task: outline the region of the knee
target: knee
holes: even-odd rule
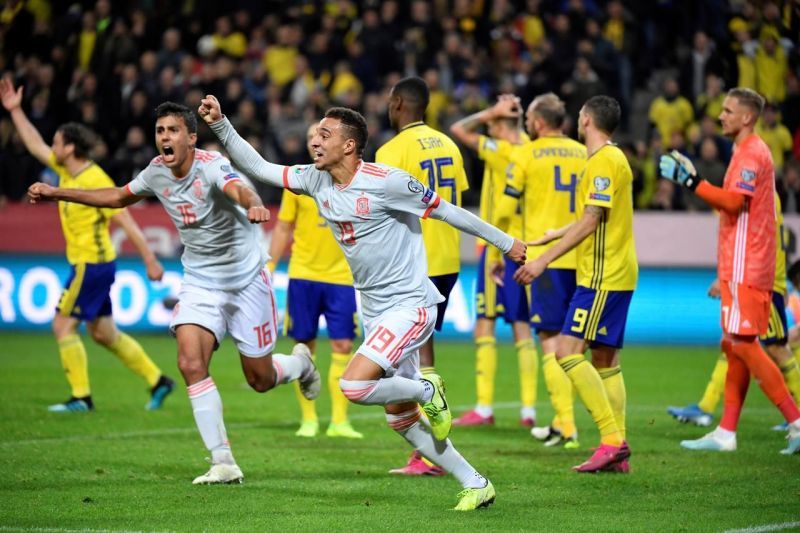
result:
[[[351,353],[353,348],[353,344],[352,340],[346,339],[337,339],[335,340],[331,340],[331,345],[332,351],[336,353],[349,354]]]
[[[366,404],[366,400],[375,388],[377,381],[372,380],[366,381],[360,381],[348,380],[343,377],[339,379],[339,385],[342,392],[347,399],[354,403],[361,404]]]
[[[113,343],[114,339],[109,336],[106,332],[98,328],[89,328],[89,332],[94,342],[103,346],[108,346]]]
[[[188,383],[192,383],[204,378],[208,373],[208,369],[200,357],[195,357],[183,352],[179,352],[178,357],[178,367],[181,373],[187,382]]]

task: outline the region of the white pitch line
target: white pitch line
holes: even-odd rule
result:
[[[724,531],[723,533],[759,533],[784,530],[794,528],[800,528],[800,521],[795,521],[793,522],[788,522],[769,524],[754,526],[750,526],[746,528],[738,529],[732,529]]]

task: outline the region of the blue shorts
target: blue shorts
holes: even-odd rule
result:
[[[536,331],[560,331],[566,320],[571,301],[576,289],[576,271],[572,269],[562,269],[553,268],[545,270],[542,276],[534,280],[531,289],[530,323]]]
[[[628,311],[632,297],[634,291],[608,291],[591,289],[583,286],[578,286],[571,301],[566,320],[561,330],[562,334],[585,339],[591,347],[608,346],[615,348],[623,348],[624,334]]]
[[[787,321],[785,305],[785,300],[783,294],[773,291],[772,294],[772,302],[770,310],[767,333],[759,337],[763,345],[784,345],[788,342],[787,333]]]
[[[435,331],[441,331],[444,319],[444,314],[449,300],[449,296],[458,278],[458,273],[453,273],[436,276],[430,276],[429,278],[436,287],[440,293],[444,296],[445,300],[437,305],[437,317],[435,325]]]
[[[528,313],[528,300],[527,289],[513,280],[513,276],[519,266],[505,256],[504,283],[503,287],[497,286],[491,274],[491,265],[486,264],[487,249],[485,247],[479,259],[477,274],[476,301],[476,314],[478,318],[494,319],[501,315],[508,324],[521,321],[527,322],[529,318]]]
[[[99,317],[112,315],[112,303],[110,297],[110,289],[115,279],[116,263],[112,262],[94,264],[90,263],[78,263],[71,266],[71,272],[56,308],[57,312],[64,316],[71,316],[81,320],[92,321]]]
[[[284,326],[284,333],[298,341],[310,341],[318,336],[319,317],[324,315],[327,325],[329,339],[354,339],[357,335],[357,315],[355,290],[352,286],[297,279],[289,279],[287,295],[287,314]]]

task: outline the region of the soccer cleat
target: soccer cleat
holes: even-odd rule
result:
[[[482,488],[468,488],[461,491],[458,495],[459,501],[454,510],[459,511],[471,511],[483,507],[487,507],[495,501],[496,495],[495,490],[491,482],[488,479],[486,486]]]
[[[315,420],[311,421],[305,421],[301,422],[299,429],[295,432],[295,436],[307,438],[312,438],[317,436],[319,429],[319,425],[318,421]]]
[[[94,406],[90,396],[80,398],[72,397],[65,402],[48,406],[48,411],[56,413],[81,412],[90,412],[94,410]]]
[[[157,383],[151,390],[151,400],[144,406],[148,410],[154,410],[158,409],[162,406],[165,399],[174,389],[175,385],[174,381],[168,377],[161,375]]]
[[[522,419],[521,417],[519,422],[521,426],[525,427],[532,428],[535,426],[535,419],[531,417],[523,417]]]
[[[704,411],[696,404],[691,404],[685,407],[677,407],[671,406],[666,409],[668,413],[680,422],[685,423],[691,423],[702,427],[706,427],[710,426],[714,419],[714,415]]]
[[[354,429],[349,421],[338,423],[330,423],[326,431],[326,436],[334,438],[339,438],[362,439],[364,435]]]
[[[771,427],[771,430],[776,431],[784,432],[788,431],[789,427],[789,426],[788,422],[783,422],[783,423],[775,425]]]
[[[630,465],[628,459],[625,459],[617,463],[614,463],[602,471],[605,472],[618,473],[622,473],[626,474],[630,472]]]
[[[302,357],[306,358],[310,365],[310,370],[298,380],[301,392],[306,399],[312,400],[318,397],[321,389],[321,380],[320,375],[313,360],[310,349],[304,344],[298,343],[292,348],[292,356]]]
[[[441,476],[445,475],[445,471],[440,466],[431,464],[424,460],[420,453],[415,450],[404,467],[390,470],[389,473],[393,474],[411,476]]]
[[[470,426],[493,425],[495,424],[495,420],[492,414],[486,418],[473,409],[465,413],[452,421],[452,426]]]
[[[595,473],[603,471],[608,471],[613,467],[615,463],[619,463],[631,456],[631,453],[627,443],[624,442],[620,447],[604,444],[600,445],[589,459],[583,463],[574,467],[573,470],[579,473]]]
[[[195,478],[192,483],[195,485],[222,484],[234,484],[243,482],[243,474],[239,467],[235,464],[218,463],[212,465],[208,472]]]
[[[730,439],[723,440],[718,438],[713,431],[698,439],[692,440],[684,440],[680,442],[680,446],[687,449],[692,450],[726,451],[731,452],[736,450],[737,446],[735,437]]]
[[[792,455],[800,452],[800,431],[790,428],[787,437],[788,443],[786,448],[780,451],[781,454],[786,455]]]
[[[445,398],[445,387],[442,378],[437,374],[429,374],[422,380],[429,382],[433,387],[433,394],[430,400],[421,406],[426,415],[430,423],[433,435],[438,440],[444,440],[449,434],[452,422],[452,416]]]

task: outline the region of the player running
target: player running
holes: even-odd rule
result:
[[[777,367],[758,342],[758,336],[768,332],[772,289],[774,284],[776,236],[775,175],[771,154],[768,147],[753,129],[764,107],[764,98],[754,91],[746,88],[733,88],[725,97],[720,118],[723,134],[734,141],[735,150],[721,189],[698,177],[690,160],[676,151],[660,158],[660,176],[687,187],[720,212],[718,252],[718,275],[721,290],[723,339],[721,345],[728,361],[722,417],[718,428],[699,439],[682,441],[680,446],[695,450],[734,451],[736,447],[736,430],[752,373],[766,395],[779,409],[789,424],[789,442],[782,454],[800,453],[800,413]]]
[[[586,102],[578,115],[578,135],[584,139],[588,155],[576,197],[577,221],[550,234],[536,243],[542,244],[559,237],[559,242],[517,271],[514,279],[526,284],[541,276],[549,265],[573,249],[577,251],[577,288],[571,300],[564,324],[557,342],[556,357],[590,412],[600,432],[601,444],[587,461],[573,468],[578,472],[629,472],[630,449],[625,440],[625,417],[626,393],[619,360],[619,353],[623,345],[627,314],[639,274],[633,236],[633,215],[632,172],[624,153],[610,140],[620,121],[620,108],[617,101],[607,96],[594,96]],[[587,363],[583,355],[587,347],[591,348],[592,364]]]
[[[366,121],[360,114],[347,108],[335,107],[327,111],[311,142],[315,157],[314,165],[288,167],[267,162],[239,136],[221,111],[216,97],[206,96],[198,111],[224,145],[239,168],[256,179],[312,196],[320,213],[332,226],[353,273],[355,287],[360,291],[365,327],[365,340],[357,350],[340,381],[341,390],[353,402],[368,405],[384,405],[388,424],[424,456],[455,476],[464,488],[454,509],[468,511],[491,504],[495,498],[495,487],[460,455],[447,437],[451,426],[451,415],[445,398],[443,380],[436,374],[420,379],[418,351],[432,333],[437,316],[437,305],[444,299],[429,279],[419,219],[431,216],[492,243],[518,262],[525,261],[525,245],[462,209],[440,198],[438,194],[403,171],[384,165],[364,162],[361,158],[367,139]],[[422,405],[430,424],[422,418],[417,405]]]
[[[92,339],[119,358],[127,368],[144,379],[150,388],[150,399],[145,408],[158,409],[174,388],[174,381],[163,374],[137,341],[118,329],[113,321],[110,291],[116,272],[116,253],[109,234],[109,224],[113,222],[121,226],[144,260],[148,279],[161,280],[164,269],[148,246],[140,228],[127,210],[100,209],[59,202],[58,209],[66,245],[66,253],[71,271],[56,309],[52,327],[67,380],[71,389],[71,396],[67,401],[49,406],[48,411],[62,413],[94,411],[89,378],[87,353],[77,329],[83,321]],[[95,136],[84,126],[76,123],[63,124],[55,133],[52,147],[47,145],[22,109],[23,87],[15,89],[9,79],[0,80],[0,97],[5,108],[9,112],[23,144],[34,157],[57,174],[60,186],[78,189],[92,189],[113,187],[113,180],[88,156]]]
[[[150,196],[156,196],[170,216],[185,248],[182,258],[184,278],[170,330],[176,337],[178,348],[178,365],[186,383],[195,421],[203,441],[211,456],[211,466],[207,473],[194,479],[193,484],[239,483],[244,477],[233,456],[224,423],[221,397],[209,372],[210,359],[227,332],[231,334],[239,352],[243,371],[249,385],[257,392],[265,392],[280,384],[298,379],[306,397],[312,400],[320,391],[320,379],[307,346],[296,344],[291,356],[272,353],[277,337],[275,299],[270,275],[265,266],[267,258],[259,244],[256,224],[268,220],[269,213],[254,190],[239,176],[228,160],[219,153],[196,149],[197,117],[185,106],[167,101],[156,108],[155,140],[159,155],[138,176],[124,187],[89,190],[57,188],[39,182],[29,188],[30,201],[58,200],[100,207],[124,207]]]
[[[275,261],[279,260],[290,240],[292,241],[288,272],[287,312],[284,321],[284,332],[296,341],[307,345],[313,354],[315,350],[320,316],[325,317],[332,350],[330,367],[327,381],[331,398],[331,421],[326,431],[328,437],[363,438],[362,434],[354,430],[347,417],[348,401],[339,388],[339,380],[352,355],[353,340],[356,336],[357,326],[356,298],[350,269],[325,220],[320,217],[315,202],[310,198],[284,189],[276,226],[273,230],[269,254],[273,258],[267,265],[274,271]],[[315,437],[320,429],[314,400],[306,399],[298,384],[294,388],[301,410],[302,422],[295,435],[310,438]],[[307,129],[307,148],[312,155],[310,143],[317,126],[316,122]]]
[[[495,334],[495,321],[501,315],[511,326],[518,359],[521,404],[520,425],[531,427],[535,425],[535,406],[537,387],[537,355],[530,328],[528,298],[525,288],[514,282],[512,278],[517,266],[508,260],[503,283],[495,281],[489,256],[491,248],[483,243],[478,268],[476,296],[476,321],[474,332],[476,347],[476,383],[477,405],[453,421],[454,425],[467,426],[494,425],[493,399],[498,356]],[[520,126],[520,100],[512,95],[500,95],[497,102],[489,108],[466,117],[453,124],[450,129],[454,137],[468,148],[475,151],[484,164],[480,203],[480,218],[492,223],[505,190],[506,173],[509,168],[513,148],[530,140]],[[524,240],[520,210],[514,209],[509,222],[503,229],[513,236]],[[486,125],[488,136],[476,132],[481,125]]]

